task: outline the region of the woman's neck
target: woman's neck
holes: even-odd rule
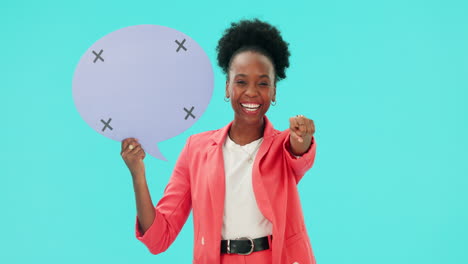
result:
[[[241,145],[245,145],[258,139],[263,137],[264,127],[265,125],[264,118],[261,118],[257,124],[248,124],[244,122],[234,119],[233,123],[230,128],[229,133],[230,138],[237,144]]]

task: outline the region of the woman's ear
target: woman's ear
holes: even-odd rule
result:
[[[276,84],[274,84],[273,89],[273,96],[272,101],[276,101]]]
[[[229,98],[230,97],[229,88],[229,78],[226,78],[225,94],[226,98]]]

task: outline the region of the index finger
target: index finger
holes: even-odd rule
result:
[[[301,132],[302,133],[307,133],[307,119],[303,116],[298,116],[297,115],[296,120],[299,125],[299,129]]]
[[[297,117],[292,117],[288,120],[290,120],[290,128],[299,128],[299,124],[297,119],[295,118]]]

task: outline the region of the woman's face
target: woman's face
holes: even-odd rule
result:
[[[253,124],[258,124],[270,107],[270,102],[275,101],[276,89],[274,81],[275,74],[273,65],[269,58],[257,52],[247,51],[238,54],[234,57],[230,67],[226,84],[226,97],[230,98],[233,109],[235,113],[235,119]]]

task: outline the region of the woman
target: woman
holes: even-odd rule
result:
[[[276,82],[286,77],[285,70],[289,65],[288,45],[282,38],[279,31],[268,23],[253,19],[232,23],[219,41],[217,48],[219,65],[226,74],[226,101],[230,101],[235,114],[233,121],[223,128],[190,136],[179,157],[162,198],[154,208],[147,186],[143,160],[146,154],[136,138],[128,138],[123,141],[121,154],[132,175],[136,199],[137,211],[135,227],[137,239],[144,243],[153,254],[161,253],[171,245],[185,223],[192,208],[194,225],[194,250],[193,263],[254,263],[259,264],[302,263],[316,263],[305,225],[297,189],[297,184],[314,162],[316,145],[313,135],[315,130],[313,121],[301,115],[289,118],[290,128],[282,132],[274,129],[265,115],[271,104],[276,102]]]

